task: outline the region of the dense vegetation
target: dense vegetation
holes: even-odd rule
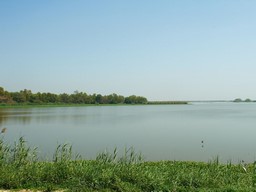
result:
[[[244,100],[240,99],[242,98],[238,98],[233,101],[234,102],[256,102],[256,101],[252,101],[252,100],[248,98]]]
[[[181,104],[188,104],[188,102],[184,101],[148,101],[148,104],[155,105],[164,105],[168,104],[172,105]]]
[[[18,92],[9,92],[4,90],[4,88],[0,87],[0,104],[146,104],[148,100],[144,97],[132,95],[128,97],[121,96],[114,93],[109,95],[94,94],[90,95],[84,92],[75,91],[73,94],[61,93],[63,94],[45,93],[34,93],[30,90],[25,89]]]
[[[107,192],[114,191],[141,192],[164,191],[169,192],[217,191],[215,192],[226,191],[234,192],[237,191],[256,191],[256,163],[245,165],[240,164],[234,165],[230,163],[225,164],[220,164],[217,159],[209,163],[195,162],[166,161],[152,162],[146,162],[142,160],[141,155],[136,154],[133,149],[128,149],[120,156],[116,150],[112,153],[105,152],[98,155],[95,160],[85,160],[78,156],[73,156],[71,147],[67,145],[62,145],[58,146],[51,161],[39,161],[36,149],[29,148],[23,138],[13,145],[7,145],[4,141],[2,136],[0,139],[0,189],[39,189],[43,191],[51,191],[57,189],[64,189],[67,191],[103,191]]]

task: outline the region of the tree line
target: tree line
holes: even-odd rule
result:
[[[114,93],[109,95],[93,94],[88,94],[84,92],[75,91],[74,93],[70,94],[65,93],[57,94],[46,92],[48,93],[42,93],[40,92],[34,93],[30,90],[25,89],[18,92],[10,92],[6,91],[3,87],[0,87],[0,103],[5,104],[147,104],[147,98],[140,96],[133,95],[126,97]]]
[[[238,98],[232,101],[235,102],[256,102],[256,100],[252,100],[248,98],[244,100],[240,99],[242,98]]]

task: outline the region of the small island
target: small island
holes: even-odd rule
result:
[[[240,98],[235,98],[237,99],[233,100],[233,102],[238,102],[236,103],[243,102],[256,102],[256,101],[254,101],[248,98],[244,100],[243,100]]]

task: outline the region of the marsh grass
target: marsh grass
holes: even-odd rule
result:
[[[120,156],[117,148],[114,148],[113,152],[108,152],[110,151],[106,150],[103,152],[98,154],[96,158],[96,161],[104,163],[126,164],[124,165],[130,164],[134,164],[141,163],[145,160],[144,159],[141,153],[137,153],[133,147],[129,147],[131,148],[126,148],[124,149],[124,153]]]
[[[52,191],[58,189],[64,189],[67,191],[131,191],[137,192],[166,191],[174,192],[191,191],[214,191],[218,192],[223,191],[256,191],[256,163],[246,164],[246,172],[241,164],[235,165],[230,162],[226,164],[221,164],[217,158],[207,163],[199,162],[166,161],[150,162],[145,162],[140,154],[135,152],[134,148],[128,148],[120,152],[116,148],[112,152],[106,151],[99,154],[95,160],[84,160],[79,156],[73,155],[72,146],[65,144],[57,146],[51,161],[38,161],[37,148],[30,148],[22,137],[13,145],[7,145],[2,137],[0,140],[0,188],[5,189],[37,189],[43,191]]]

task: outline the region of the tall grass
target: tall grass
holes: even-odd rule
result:
[[[172,192],[181,191],[256,191],[256,163],[249,164],[245,165],[241,164],[235,165],[230,162],[226,164],[220,164],[218,158],[207,163],[199,162],[164,161],[152,162],[147,162],[143,161],[142,155],[138,153],[132,148],[128,148],[121,152],[116,149],[112,152],[106,151],[99,154],[95,160],[84,160],[79,156],[73,156],[72,147],[66,144],[57,146],[56,150],[51,161],[38,161],[38,154],[36,148],[30,148],[22,137],[13,145],[7,145],[2,137],[0,140],[0,188],[5,189],[24,189],[28,188],[36,189],[40,189],[44,191],[51,191],[55,189],[64,189],[68,191],[147,191],[168,191]]]

